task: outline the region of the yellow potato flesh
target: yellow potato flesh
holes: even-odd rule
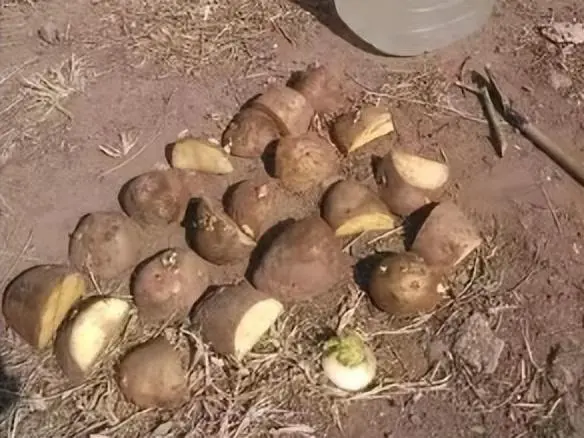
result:
[[[253,347],[269,329],[283,311],[283,305],[278,301],[274,299],[266,299],[258,302],[250,308],[241,319],[236,329],[234,336],[234,355],[239,361],[246,353],[250,351]]]
[[[449,168],[444,164],[418,156],[398,151],[392,151],[392,160],[395,169],[402,178],[409,184],[415,187],[426,190],[435,190],[445,184],[449,176]]]
[[[366,127],[356,136],[349,149],[349,153],[378,138],[393,132],[394,128],[391,115],[388,113],[384,113],[366,121]]]
[[[171,164],[175,168],[197,170],[205,173],[224,174],[231,173],[234,169],[227,155],[223,150],[218,147],[200,140],[189,138],[175,142],[172,152]]]
[[[381,213],[373,213],[371,214],[366,214],[354,217],[341,225],[335,230],[335,236],[342,237],[357,234],[368,231],[373,231],[386,230],[395,228],[395,219],[391,216]]]

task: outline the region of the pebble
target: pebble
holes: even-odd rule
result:
[[[61,39],[61,33],[60,31],[54,22],[49,21],[39,28],[38,33],[39,37],[45,42],[52,45],[58,43]]]
[[[555,69],[550,69],[550,83],[553,89],[557,91],[562,89],[566,89],[571,87],[573,83],[571,78],[566,74],[559,71]]]

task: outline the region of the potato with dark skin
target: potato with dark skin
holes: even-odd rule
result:
[[[71,236],[69,244],[69,260],[74,267],[81,271],[87,271],[104,280],[112,279],[133,268],[139,260],[141,251],[141,232],[136,222],[119,212],[95,212],[82,217]]]
[[[40,351],[50,345],[60,325],[76,302],[86,293],[86,282],[82,274],[69,267],[62,265],[38,265],[23,272],[12,281],[4,292],[3,303],[3,314],[7,326],[11,328],[27,343]]]
[[[317,216],[313,216],[297,221],[286,228],[273,241],[261,258],[257,268],[253,274],[253,283],[255,287],[284,303],[288,303],[312,299],[327,292],[345,280],[345,274],[349,272],[348,259],[342,251],[340,241],[335,236],[333,231],[324,220]]]
[[[256,245],[255,241],[241,230],[238,226],[223,210],[219,204],[203,197],[197,204],[194,220],[186,224],[187,240],[196,253],[206,260],[217,265],[233,264],[248,258]]]
[[[339,158],[334,148],[326,141],[313,132],[294,137],[290,136],[281,138],[276,147],[274,169],[275,176],[280,180],[285,188],[296,193],[306,192],[317,187],[325,186],[340,175],[341,170]]]
[[[257,158],[261,156],[269,145],[277,140],[280,136],[280,132],[276,123],[273,119],[262,111],[249,107],[241,110],[230,122],[223,134],[222,139],[222,146],[228,150],[231,155],[246,158]]]
[[[140,319],[147,323],[168,324],[178,322],[187,317],[194,304],[202,295],[209,285],[208,264],[191,250],[178,248],[169,248],[157,254],[148,260],[137,269],[132,282],[131,291]]]
[[[338,76],[333,73],[330,69],[323,65],[311,64],[304,71],[296,73],[292,79],[290,86],[303,95],[315,110],[320,113],[326,113],[335,111],[340,105],[342,101],[341,97],[340,82]]]
[[[152,408],[172,409],[180,406],[187,400],[188,390],[187,370],[184,364],[185,360],[182,356],[164,337],[160,336],[137,346],[125,355],[119,364],[117,380],[122,394],[131,402],[143,409]]]
[[[193,315],[193,322],[200,327],[203,340],[209,343],[217,353],[234,356],[237,360],[241,360],[254,346],[269,329],[283,311],[283,305],[277,300],[252,287],[248,282],[242,281],[241,283],[222,287],[216,290],[197,307]]]

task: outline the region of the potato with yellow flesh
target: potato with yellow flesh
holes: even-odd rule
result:
[[[209,285],[208,267],[206,263],[191,250],[178,248],[169,248],[155,255],[149,259],[137,269],[131,287],[132,294],[140,318],[146,323],[174,323],[187,317],[193,305],[202,295]]]
[[[235,222],[222,210],[221,206],[206,198],[202,198],[196,208],[194,220],[187,224],[187,240],[196,253],[206,260],[217,265],[233,264],[243,260],[249,256],[256,245],[255,241],[241,230]]]
[[[456,266],[482,244],[482,240],[475,226],[459,207],[449,200],[438,204],[431,211],[416,234],[410,250],[421,256],[429,265],[444,269],[449,269]]]
[[[234,356],[237,360],[241,360],[255,346],[283,312],[283,305],[277,300],[255,289],[245,281],[235,285],[224,286],[216,290],[198,306],[193,315],[193,323],[200,327],[203,339],[211,345],[215,351],[221,354]]]
[[[407,216],[432,201],[428,198],[445,185],[449,177],[449,169],[447,165],[442,163],[396,149],[391,151],[385,156],[376,170],[376,174],[380,196],[392,212],[401,216]]]
[[[307,218],[299,220],[285,228],[271,243],[261,258],[253,276],[253,283],[255,287],[284,303],[308,300],[328,292],[335,286],[345,280],[344,276],[349,270],[346,256],[342,251],[340,240],[336,238],[333,231],[321,217],[312,216]]]
[[[323,217],[335,231],[336,236],[343,237],[370,231],[390,230],[396,227],[396,220],[381,199],[365,185],[349,180],[344,180],[331,185],[324,197],[322,208]]]
[[[171,164],[173,168],[182,169],[187,169],[214,174],[230,174],[234,169],[227,154],[219,147],[205,140],[191,137],[186,137],[176,141],[172,147],[171,160]]]
[[[314,114],[314,110],[306,99],[302,94],[295,90],[286,86],[275,85],[270,87],[262,94],[256,98],[251,103],[251,107],[261,110],[273,119],[282,135],[299,135],[307,132],[311,123]]]
[[[349,112],[339,116],[333,125],[331,135],[333,141],[344,154],[348,154],[352,153],[371,142],[394,131],[393,119],[391,113],[384,109],[374,106],[368,105],[356,111]]]
[[[267,230],[281,221],[286,219],[292,215],[291,211],[295,205],[294,201],[280,185],[277,180],[259,178],[241,181],[235,185],[225,202],[225,211],[245,233],[257,241]]]
[[[189,198],[189,193],[185,184],[183,174],[173,169],[149,171],[134,178],[124,185],[120,193],[120,203],[127,215],[141,224],[146,226],[150,225],[161,226],[180,222],[183,218]]]
[[[440,301],[442,297],[441,293],[440,276],[427,265],[422,258],[412,253],[400,253],[390,255],[382,259],[373,272],[369,284],[369,294],[376,307],[388,313],[396,315],[409,315],[431,311]]]
[[[141,234],[137,223],[120,212],[93,212],[81,218],[71,236],[69,244],[69,260],[74,267],[81,271],[86,270],[98,277],[105,280],[114,278],[134,267],[140,258],[141,246]]]
[[[291,87],[303,95],[315,110],[320,113],[325,113],[332,112],[338,108],[341,101],[340,82],[338,77],[329,69],[323,65],[311,64],[303,71],[297,73],[291,82]]]
[[[280,137],[280,132],[274,120],[262,111],[250,107],[241,110],[230,122],[223,134],[222,139],[222,146],[232,155],[247,158],[256,158],[261,156],[269,145],[275,141]]]
[[[38,265],[23,272],[12,281],[4,292],[3,305],[3,313],[6,324],[16,332],[22,339],[35,348],[40,350],[46,348],[52,341],[61,323],[74,305],[86,293],[86,283],[82,274],[66,266],[60,265]]]
[[[104,297],[100,296],[89,298],[79,306],[79,310],[67,321],[63,324],[57,336],[54,347],[55,357],[64,374],[73,382],[80,382],[89,376],[94,370],[107,352],[107,350],[118,342],[122,336],[130,317],[131,304],[125,300],[113,297]]]
[[[340,174],[340,161],[334,148],[326,140],[311,132],[298,136],[290,136],[281,138],[276,147],[274,165],[275,176],[280,180],[285,188],[296,193],[306,192],[316,187],[324,185]]]
[[[160,336],[137,346],[125,355],[119,364],[117,380],[122,393],[128,400],[143,409],[154,408],[172,409],[178,407],[187,400],[188,392],[188,386],[187,371],[185,365],[186,360],[164,337]]]

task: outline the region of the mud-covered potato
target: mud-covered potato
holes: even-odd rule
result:
[[[393,119],[391,113],[382,108],[370,105],[368,105],[358,110],[346,113],[338,117],[332,128],[331,136],[333,141],[342,153],[347,154],[352,153],[376,139],[388,134],[394,131]]]
[[[291,81],[291,87],[303,95],[316,111],[321,113],[334,112],[339,106],[342,98],[339,77],[324,65],[311,64],[304,71],[296,73],[295,77]]]
[[[262,111],[250,107],[241,110],[230,122],[223,134],[222,139],[222,146],[229,151],[231,155],[247,158],[256,158],[261,156],[269,145],[275,141],[280,137],[280,132],[276,123],[273,119]]]

